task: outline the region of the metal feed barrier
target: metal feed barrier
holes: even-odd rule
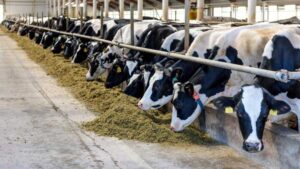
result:
[[[277,80],[278,81],[285,82],[285,83],[289,81],[290,80],[299,80],[300,78],[300,72],[287,71],[287,70],[274,71],[257,68],[247,66],[228,63],[212,60],[190,56],[185,55],[171,52],[168,52],[150,49],[129,45],[114,41],[111,41],[96,37],[92,37],[79,34],[75,33],[71,33],[62,31],[58,31],[56,30],[43,27],[37,26],[21,23],[21,25],[39,29],[47,31],[54,32],[59,34],[77,37],[91,40],[109,44],[124,48],[126,48],[134,50],[153,54],[172,58],[184,60],[198,63],[221,68],[233,70],[256,75]]]

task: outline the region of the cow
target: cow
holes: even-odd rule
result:
[[[81,42],[77,51],[73,58],[73,62],[71,63],[81,63],[85,61],[90,60],[91,61],[93,54],[97,52],[102,52],[103,50],[107,45],[104,43],[98,42],[100,43],[92,43],[92,44],[88,42]],[[112,21],[107,21],[105,25],[104,26],[104,39],[108,40],[112,40],[118,30],[125,26],[125,23],[122,23],[115,25],[115,21],[111,20]],[[87,52],[84,52],[85,48],[80,47],[83,46],[87,46],[88,50]]]
[[[243,147],[247,152],[257,152],[262,151],[264,146],[262,140],[264,127],[271,109],[276,110],[278,115],[284,114],[291,111],[297,115],[298,121],[298,126],[299,128],[300,106],[300,94],[299,90],[300,84],[298,80],[291,80],[286,83],[267,78],[257,76],[258,80],[253,84],[245,84],[238,93],[232,97],[221,97],[214,100],[213,102],[218,108],[233,107],[236,111],[239,122],[241,132],[244,140]],[[300,65],[300,49],[299,45],[300,39],[300,29],[297,27],[288,27],[290,28],[285,28],[274,35],[268,42],[265,47],[262,56],[264,57],[260,68],[276,71],[284,70],[295,71],[299,69]]]
[[[130,82],[126,87],[124,91],[127,95],[133,96],[139,98],[141,98],[147,88],[149,83],[148,83],[150,79],[154,73],[154,65],[146,65],[148,66],[143,66],[143,69],[139,71],[134,73],[134,75],[130,78],[129,82]],[[160,50],[170,52],[182,52],[184,49],[184,44],[185,40],[184,39],[185,32],[186,31],[182,30],[174,33],[168,36],[164,41],[162,45]],[[190,44],[193,40],[195,36],[196,37],[198,33],[205,30],[205,29],[209,30],[211,28],[205,27],[200,27],[198,28],[192,28],[190,31]],[[164,57],[160,56],[155,56],[154,59],[154,64],[160,61]],[[134,90],[135,88],[140,89],[144,89],[142,90]]]
[[[108,69],[110,69],[112,65],[114,60],[118,57],[122,57],[129,52],[128,49],[121,49],[121,48],[117,46],[109,45],[107,48],[90,63],[90,67],[86,75],[86,80],[90,81],[96,79]],[[130,24],[129,24],[119,29],[117,33],[113,39],[113,41],[126,44],[130,44],[131,42],[130,33]],[[150,21],[146,21],[138,22],[134,23],[134,30],[135,28],[134,35],[134,42],[137,43],[141,35],[148,27],[148,26],[156,23],[160,23],[158,21],[154,21],[148,20]]]
[[[125,62],[123,67],[117,67],[117,69],[111,69],[108,73],[108,75],[105,83],[105,87],[110,88],[116,86],[129,79],[137,69],[140,66],[145,64],[149,64],[153,63],[154,59],[154,55],[146,53],[132,51],[134,52],[130,52],[131,56],[127,56],[124,61],[122,58],[117,58],[115,62],[113,63],[117,64],[121,64],[118,62]],[[165,25],[156,25],[152,27],[150,27],[145,31],[143,33],[136,46],[144,47],[145,48],[156,49],[156,50],[160,49],[163,42],[167,36],[175,32],[176,30],[174,27]],[[117,71],[117,70],[121,70],[122,71]],[[113,68],[115,67],[113,64]]]
[[[171,78],[170,73],[169,75],[165,73],[161,70],[157,68],[155,74],[151,77],[150,82],[150,84],[147,89],[145,93],[141,99],[138,104],[138,107],[142,109],[143,110],[155,109],[159,108],[163,106],[172,100],[173,94],[173,85],[175,81],[169,78]],[[182,82],[184,82],[190,78],[199,66],[200,65],[192,63],[185,61],[179,61],[180,63],[176,69],[183,73],[180,75],[182,78]],[[192,56],[197,57],[201,56],[207,58],[209,57],[210,51],[206,51],[206,49],[202,56],[196,52],[198,51],[193,50],[191,55],[188,54],[187,56]],[[205,38],[210,31],[207,31],[207,29],[203,29],[205,30],[199,32],[197,37],[194,41],[200,38],[198,37],[203,34],[206,35]],[[194,49],[194,45],[195,46],[199,47],[193,42],[190,48],[187,52],[191,54],[190,49]],[[208,36],[206,44],[209,43],[210,39]],[[170,90],[169,91],[165,90],[166,88]],[[199,39],[198,42],[200,41]]]
[[[65,43],[67,39],[65,36],[62,35],[58,36],[58,37],[56,41],[53,45],[51,49],[52,53],[57,54],[58,54],[64,50]]]

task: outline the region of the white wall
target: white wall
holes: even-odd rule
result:
[[[4,5],[0,4],[0,22],[2,22],[4,18],[3,15],[3,6]]]
[[[6,16],[11,15],[21,15],[31,13],[35,13],[35,16],[38,11],[39,15],[40,17],[43,11],[45,17],[48,13],[47,8],[47,1],[45,0],[6,0],[5,13]]]

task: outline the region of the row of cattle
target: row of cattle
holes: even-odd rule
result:
[[[20,26],[18,32],[22,36],[27,35],[45,48],[51,47],[52,53],[62,53],[66,59],[71,59],[72,63],[87,64],[88,68],[86,79],[91,82],[107,71],[105,86],[111,88],[126,82],[124,92],[128,95],[139,98],[138,107],[143,110],[157,109],[171,102],[173,106],[172,110],[171,129],[176,132],[181,131],[188,126],[205,110],[205,106],[212,103],[221,110],[231,106],[236,111],[241,132],[244,139],[243,148],[249,152],[257,152],[262,151],[264,146],[262,140],[264,127],[271,110],[276,110],[278,115],[293,112],[300,118],[300,90],[299,81],[293,80],[285,83],[266,78],[253,75],[181,60],[174,59],[127,49],[74,37],[69,37],[24,26]],[[162,23],[156,20],[144,20],[134,23],[134,40],[135,46],[165,51],[182,53],[189,57],[196,57],[276,71],[282,70],[295,71],[300,68],[300,30],[299,25],[286,25],[275,23],[263,23],[237,27],[215,26],[200,26],[190,29],[190,48],[184,52],[184,31],[181,26],[176,26]],[[104,29],[100,30],[100,20],[94,19],[86,21],[80,30],[80,21],[72,21],[67,31],[65,25],[65,17],[56,18],[54,27],[60,30],[92,36],[98,36],[102,31],[105,39],[127,44],[131,44],[129,20],[109,20],[104,22]],[[3,22],[8,28],[12,23],[8,21]]]

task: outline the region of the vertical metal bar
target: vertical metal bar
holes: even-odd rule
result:
[[[184,46],[186,51],[188,50],[189,46],[189,39],[190,41],[189,36],[189,20],[190,4],[190,0],[185,0],[185,42]]]
[[[97,0],[93,0],[93,18],[96,19],[97,17]]]
[[[104,0],[104,14],[105,18],[108,18],[109,16],[109,0]]]
[[[63,0],[62,2],[62,6],[61,10],[62,8],[62,13],[61,13],[64,17],[65,15],[65,0]]]
[[[58,0],[57,5],[57,11],[58,15],[56,16],[60,16],[61,14],[61,0]]]
[[[71,4],[72,0],[68,0],[68,18],[71,18],[72,16],[72,8]]]
[[[138,20],[142,20],[143,18],[143,0],[138,0],[138,5],[137,3],[138,7]]]
[[[41,17],[42,27],[44,23],[44,17],[43,19],[44,15],[42,11],[42,19]]]
[[[101,25],[100,30],[101,28],[100,33],[100,38],[104,38],[104,9],[102,5],[100,8],[100,17]]]
[[[75,0],[76,5],[75,10],[75,17],[78,18],[79,18],[79,0]]]
[[[85,19],[87,16],[87,0],[83,0],[83,13],[82,14]]]
[[[130,25],[131,31],[131,45],[134,45],[134,4],[132,3],[130,3],[130,23],[131,27]]]
[[[124,0],[119,0],[119,19],[123,19],[124,17]]]
[[[82,15],[83,11],[83,8],[80,8],[80,33],[82,31],[83,27],[83,13]]]
[[[204,6],[205,4],[204,0],[197,0],[197,20],[199,21],[203,20],[204,16]]]
[[[164,21],[168,21],[168,12],[169,4],[169,0],[162,0],[162,7],[163,13],[162,20]]]
[[[256,1],[258,0],[248,0],[248,23],[255,23],[256,21]]]
[[[36,16],[37,24],[38,25],[40,25],[39,20],[38,11]]]

